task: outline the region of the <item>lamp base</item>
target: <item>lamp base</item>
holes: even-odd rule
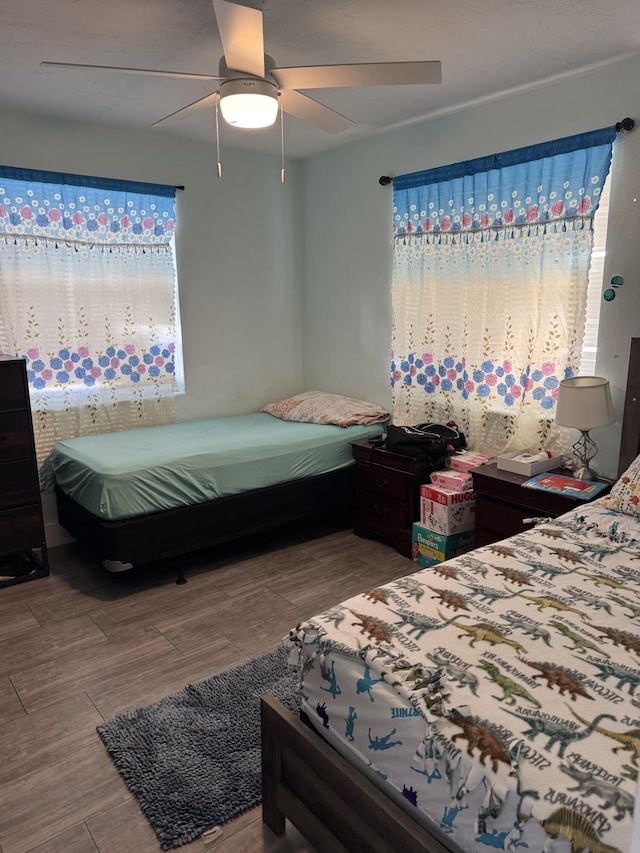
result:
[[[598,474],[591,468],[587,466],[583,465],[579,465],[572,471],[573,475],[576,479],[592,481],[598,481]]]
[[[597,453],[598,449],[596,444],[590,436],[588,430],[580,430],[581,434],[580,438],[573,444],[574,458],[573,476],[578,479],[587,480],[597,480],[598,474],[590,467],[590,463]]]

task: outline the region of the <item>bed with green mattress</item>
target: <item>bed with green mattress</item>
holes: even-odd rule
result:
[[[176,558],[191,551],[275,527],[336,513],[350,513],[353,505],[354,469],[350,441],[366,438],[376,439],[384,429],[382,424],[342,426],[288,421],[263,412],[240,416],[217,418],[71,439],[57,443],[50,458],[55,476],[59,521],[76,539],[90,548],[110,571],[120,571],[158,559]]]

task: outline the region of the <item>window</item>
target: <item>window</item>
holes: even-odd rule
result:
[[[554,423],[555,404],[560,380],[580,371],[585,324],[594,217],[608,173],[615,129],[605,129],[394,179],[394,265],[392,289],[393,317],[391,378],[393,389],[393,416],[396,423],[455,420],[464,430],[471,446],[494,451],[535,445],[565,451],[568,437]],[[589,325],[592,336],[598,330],[593,321],[600,299],[599,289]]]
[[[586,309],[585,328],[580,361],[579,373],[584,376],[595,375],[599,322],[602,303],[602,289],[604,274],[611,181],[607,180],[604,186],[599,205],[594,217],[593,232],[593,246],[589,271]],[[611,168],[615,168],[615,145]]]
[[[178,302],[173,243],[175,228],[175,188],[71,175],[0,167],[0,351],[26,359],[38,455],[42,463],[55,441],[74,436],[174,421],[173,397],[176,390],[176,363],[180,363],[180,352],[176,350]]]

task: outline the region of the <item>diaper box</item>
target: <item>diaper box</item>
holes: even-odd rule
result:
[[[429,529],[423,524],[416,522],[412,528],[412,559],[422,567],[429,567],[466,552],[473,548],[473,532],[460,533],[447,536]]]
[[[446,469],[447,470],[433,472],[430,476],[430,480],[432,485],[456,491],[466,491],[473,488],[473,480],[470,472],[466,472]]]
[[[420,488],[420,522],[432,531],[448,536],[454,534],[474,530],[476,496],[474,490],[457,491],[423,483]]]
[[[487,464],[495,461],[496,457],[485,453],[473,451],[464,450],[457,452],[446,459],[445,464],[446,468],[464,472],[468,472],[480,465]]]

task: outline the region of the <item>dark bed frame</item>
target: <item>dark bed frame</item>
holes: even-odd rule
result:
[[[355,484],[355,464],[329,473],[267,487],[198,504],[154,513],[144,516],[116,521],[107,521],[90,513],[56,486],[56,497],[59,522],[73,537],[101,560],[115,561],[135,566],[159,560],[175,560],[178,571],[178,583],[186,583],[182,557],[191,552],[292,524],[333,516],[342,518],[346,527],[350,525],[354,506]]]
[[[277,836],[285,834],[285,819],[289,819],[309,842],[322,853],[451,853],[459,853],[459,848],[436,828],[426,828],[383,792],[357,767],[351,764],[329,745],[304,717],[296,717],[270,695],[261,698],[262,730],[262,819]],[[622,474],[640,452],[640,338],[633,338],[631,344],[618,469],[618,475]]]
[[[305,719],[304,714],[298,719],[270,695],[261,696],[262,754],[262,819],[277,836],[284,835],[287,817],[319,853],[443,853],[451,853],[458,850],[446,844],[444,834],[436,827],[428,831],[388,796],[358,768],[351,764],[329,745]]]

